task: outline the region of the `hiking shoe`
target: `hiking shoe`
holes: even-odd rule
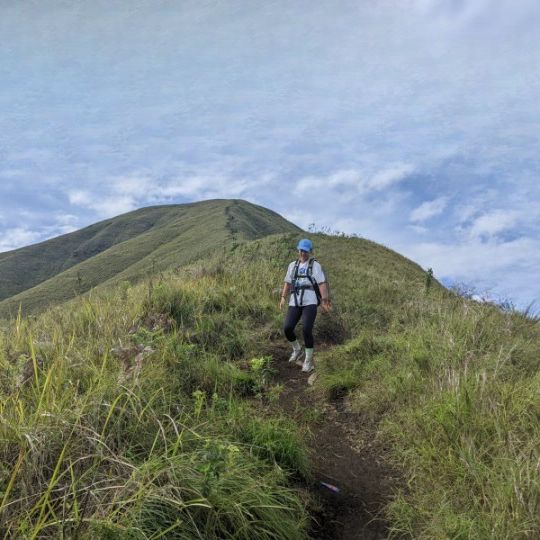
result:
[[[304,372],[308,373],[314,370],[314,366],[313,361],[314,360],[306,358],[303,363],[302,368],[302,372]]]
[[[297,350],[293,350],[289,359],[289,362],[294,363],[292,362],[297,362],[302,356],[304,353],[302,349],[301,348]]]

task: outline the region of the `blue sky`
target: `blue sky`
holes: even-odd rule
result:
[[[0,252],[34,243],[142,206],[217,198],[242,198],[271,208],[302,227],[311,224],[360,235],[391,247],[427,268],[446,283],[463,282],[485,294],[524,306],[540,298],[540,29],[540,3],[536,0],[347,0],[291,1],[147,0],[38,1],[0,0]]]

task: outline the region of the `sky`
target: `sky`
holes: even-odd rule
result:
[[[521,308],[540,301],[540,5],[538,0],[275,0],[0,0],[0,252],[32,244],[144,206],[189,202],[212,198],[240,198],[272,209],[298,225],[358,235],[383,244],[433,271],[439,280]]]

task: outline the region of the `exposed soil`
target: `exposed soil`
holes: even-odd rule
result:
[[[363,420],[361,416],[348,410],[346,403],[341,399],[329,402],[318,396],[308,384],[308,374],[302,373],[300,367],[288,361],[289,349],[275,356],[276,382],[280,382],[284,387],[279,400],[279,407],[286,413],[304,424],[308,421],[311,433],[310,448],[313,477],[312,491],[320,501],[321,509],[314,516],[309,538],[322,540],[383,539],[388,537],[388,526],[382,515],[382,510],[398,480],[396,473],[383,459],[385,449],[376,441],[374,424]],[[340,491],[334,491],[332,486],[336,487]]]

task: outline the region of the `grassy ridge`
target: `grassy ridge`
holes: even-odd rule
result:
[[[246,243],[135,286],[125,282],[48,312],[35,321],[16,321],[2,332],[1,368],[8,374],[2,389],[0,435],[2,516],[11,532],[57,537],[59,531],[113,538],[156,538],[165,531],[169,538],[243,538],[250,526],[250,538],[305,538],[305,497],[289,485],[290,477],[310,474],[301,433],[288,419],[272,417],[272,397],[280,390],[267,385],[272,353],[281,346],[281,319],[276,306],[286,265],[294,256],[295,235],[281,235]],[[540,533],[540,428],[539,322],[518,313],[502,313],[497,307],[475,303],[448,292],[433,282],[428,290],[423,269],[387,249],[362,240],[312,235],[318,256],[329,277],[335,311],[318,319],[315,338],[335,346],[316,356],[319,377],[316,389],[332,397],[344,396],[350,409],[375,427],[390,445],[392,457],[407,477],[407,490],[399,493],[387,510],[395,532],[414,538],[537,538]],[[255,395],[266,407],[245,406]]]
[[[198,203],[144,208],[43,243],[2,254],[0,258],[0,316],[15,315],[21,305],[25,314],[38,311],[48,306],[57,304],[107,282],[138,279],[151,272],[157,272],[187,264],[227,245],[281,232],[300,231],[297,227],[270,210],[239,200],[214,200]]]

